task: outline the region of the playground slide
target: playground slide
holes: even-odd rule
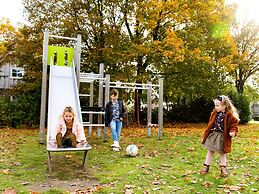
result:
[[[47,142],[47,147],[48,149],[50,146],[49,141],[56,136],[56,132],[55,128],[58,120],[63,111],[66,106],[70,106],[74,108],[78,119],[82,125],[82,119],[80,103],[76,77],[74,67],[59,66],[55,66],[51,65],[50,67],[49,88],[48,109]]]

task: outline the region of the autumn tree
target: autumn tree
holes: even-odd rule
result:
[[[208,87],[217,89],[220,86],[216,83],[224,83],[225,79],[223,74],[223,69],[218,65],[218,61],[230,53],[229,44],[222,44],[231,42],[231,37],[226,35],[229,30],[225,28],[216,38],[216,32],[213,32],[214,28],[224,23],[228,24],[232,18],[233,14],[232,10],[228,9],[224,6],[224,1],[207,1],[203,3],[199,1],[139,1],[125,0],[122,8],[126,35],[130,41],[128,51],[134,57],[132,61],[136,64],[135,69],[136,82],[142,83],[153,77],[161,76],[165,77],[165,85],[166,91],[165,96],[172,96],[176,97],[183,96],[189,96],[194,99],[200,96],[208,96],[207,91]],[[139,97],[135,97],[135,102],[140,102]],[[211,92],[211,96],[217,92]]]
[[[9,20],[3,18],[1,19],[0,20],[0,66],[1,66],[5,63],[11,60],[10,56],[14,53],[15,47],[15,39],[18,34],[18,33],[17,29],[13,26],[11,24]]]
[[[44,2],[40,1],[25,0],[24,2],[28,15],[29,22],[38,29],[42,31],[43,29],[48,28],[51,34],[52,34],[70,37],[76,37],[77,34],[81,34],[84,48],[82,50],[82,70],[87,72],[92,71],[98,71],[98,63],[103,62],[110,68],[112,62],[117,66],[114,62],[123,57],[118,55],[114,55],[113,51],[116,51],[123,41],[121,35],[121,27],[119,24],[121,23],[119,14],[119,5],[120,1],[97,1],[91,0],[84,2],[78,0],[74,1],[61,1],[58,3],[49,0]],[[49,44],[56,44],[51,39]]]
[[[223,0],[196,1],[150,0],[111,0],[106,1],[100,0],[89,0],[83,2],[79,0],[57,1],[23,0],[32,32],[31,40],[42,40],[42,32],[45,28],[49,29],[51,34],[74,37],[80,32],[84,44],[81,67],[82,71],[98,71],[98,62],[105,62],[105,73],[110,74],[113,81],[133,82],[144,83],[162,76],[165,78],[165,95],[171,103],[176,99],[187,96],[191,100],[204,96],[208,98],[219,92],[228,81],[226,77],[226,69],[229,65],[228,61],[231,50],[232,39],[229,35],[229,24],[234,14],[230,8],[225,7]],[[50,40],[51,44],[65,44],[58,41]],[[140,96],[135,96],[135,102],[140,102]],[[135,110],[140,110],[139,103],[135,105]],[[37,57],[42,52],[38,49]]]
[[[238,92],[238,93],[242,94],[244,92],[244,88],[245,84],[251,76],[255,75],[259,70],[259,25],[258,25],[253,22],[250,22],[243,26],[241,28],[236,25],[234,29],[235,48],[233,51],[233,63],[234,69],[232,72],[234,73],[235,85]]]
[[[42,50],[42,37],[36,36],[33,32],[33,28],[31,28],[24,26],[13,27],[8,20],[4,20],[1,22],[0,29],[1,33],[0,38],[0,49],[1,65],[11,62],[17,66],[22,66],[25,70],[25,74],[21,82],[9,89],[6,94],[13,96],[12,102],[8,98],[4,101],[2,101],[3,105],[4,115],[0,120],[4,119],[4,125],[14,127],[25,126],[36,126],[39,122],[39,117],[34,115],[39,115],[40,105],[39,101],[40,97],[41,66],[42,56],[41,54]],[[41,42],[38,45],[38,39]]]

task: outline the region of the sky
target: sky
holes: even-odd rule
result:
[[[22,11],[23,9],[22,0],[0,0],[0,18],[3,17],[10,19],[12,24],[15,25],[18,23],[16,22],[22,22],[23,20],[23,15]]]
[[[237,17],[239,21],[244,21],[255,20],[258,25],[259,23],[259,10],[258,12],[259,4],[259,0],[226,0],[227,3],[231,4],[236,3],[239,7],[236,14],[237,14],[236,17]]]
[[[23,10],[22,0],[0,0],[0,18],[3,17],[8,18],[10,19],[12,24],[16,26],[17,22],[21,22],[23,21],[23,17],[22,8]],[[240,6],[239,7],[237,14],[237,19],[238,17],[240,21],[247,20],[254,19],[259,25],[259,10],[258,12],[259,4],[259,0],[226,0],[226,2],[232,4],[232,3],[236,3]]]

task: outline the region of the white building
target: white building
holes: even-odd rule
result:
[[[23,77],[24,73],[24,69],[19,67],[15,67],[17,66],[13,64],[6,64],[1,67],[0,68],[0,89],[8,89],[12,87],[18,83]]]

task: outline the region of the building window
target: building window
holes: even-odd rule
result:
[[[21,68],[15,67],[17,68],[11,68],[10,76],[11,74],[10,78],[18,79],[22,79],[24,75],[24,70],[25,69]]]

